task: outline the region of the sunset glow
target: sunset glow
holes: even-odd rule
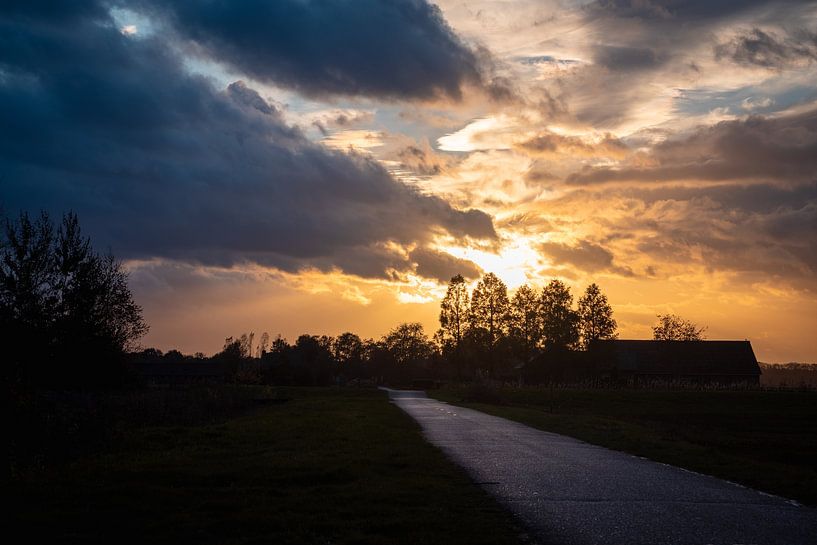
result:
[[[417,1],[405,8],[335,10],[319,3],[280,2],[251,17],[220,2],[194,9],[149,1],[113,10],[104,2],[93,15],[63,23],[67,30],[52,41],[33,31],[20,58],[0,59],[1,123],[8,132],[0,150],[0,204],[5,212],[75,210],[94,241],[125,261],[136,298],[152,327],[143,345],[214,353],[228,336],[250,331],[284,335],[356,333],[377,338],[399,322],[420,321],[430,336],[437,328],[440,299],[451,276],[462,273],[472,286],[483,273],[495,272],[512,291],[526,283],[540,290],[553,277],[565,281],[576,299],[589,283],[597,282],[612,303],[622,338],[647,338],[658,313],[679,313],[707,326],[709,338],[750,339],[760,361],[817,361],[817,47],[817,6],[812,2],[595,2],[560,0]],[[306,23],[332,20],[332,30]],[[53,66],[53,74],[25,67]],[[106,48],[87,47],[91,36]]]

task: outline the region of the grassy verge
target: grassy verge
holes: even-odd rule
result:
[[[527,424],[533,427],[574,437],[595,444],[727,479],[811,505],[817,505],[817,395],[813,392],[773,391],[638,391],[616,390],[555,390],[528,388],[493,389],[484,387],[462,387],[430,392],[436,398]]]
[[[380,392],[371,390],[287,389],[278,397],[287,399],[212,423],[192,422],[182,425],[139,425],[120,432],[116,443],[93,455],[85,455],[60,468],[14,478],[10,484],[12,535],[23,535],[31,542],[227,543],[364,543],[391,544],[444,543],[448,544],[519,543],[519,534],[509,516],[462,472],[422,438],[418,427]]]

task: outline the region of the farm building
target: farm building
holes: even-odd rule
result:
[[[664,341],[642,340],[607,340],[594,342],[591,349],[592,358],[600,371],[608,372],[612,378],[641,381],[667,381],[706,382],[728,384],[759,384],[761,371],[749,341]]]

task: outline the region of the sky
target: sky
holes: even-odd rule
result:
[[[10,0],[0,10],[0,203],[4,213],[74,210],[97,248],[112,251],[129,271],[132,290],[151,328],[142,345],[213,354],[228,337],[251,331],[294,338],[303,333],[379,337],[400,322],[419,321],[433,334],[447,281],[459,272],[472,282],[493,271],[513,290],[526,282],[540,289],[553,277],[567,282],[576,298],[593,281],[609,296],[622,338],[649,338],[657,314],[674,313],[706,326],[710,339],[749,339],[761,362],[817,361],[817,2],[746,0],[561,0],[302,0],[76,1]]]

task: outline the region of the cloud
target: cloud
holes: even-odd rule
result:
[[[417,248],[411,252],[410,259],[416,263],[416,273],[424,277],[435,279],[444,284],[449,282],[452,277],[459,274],[468,279],[478,278],[482,273],[482,269],[472,261],[458,258],[448,253],[434,250],[427,248]]]
[[[624,156],[630,152],[628,146],[618,138],[608,133],[596,141],[588,141],[578,137],[562,135],[548,131],[543,131],[535,136],[518,144],[517,148],[530,154],[545,156],[560,154],[569,154],[588,157],[612,157],[619,158]]]
[[[692,21],[699,22],[730,17],[772,4],[796,4],[796,1],[785,0],[774,2],[770,0],[722,0],[715,2],[708,0],[597,0],[587,6],[587,11],[595,16],[605,16],[614,15],[620,17],[646,19],[663,20],[675,23],[682,21]]]
[[[788,184],[812,182],[817,174],[817,109],[776,118],[753,116],[744,120],[724,121],[709,127],[700,127],[687,136],[669,139],[657,145],[644,157],[639,157],[640,165],[625,165],[621,167],[588,167],[567,177],[567,184],[582,185],[610,182],[672,182],[684,180],[718,181],[741,180],[776,180]]]
[[[705,187],[675,185],[586,188],[570,192],[557,201],[548,203],[547,212],[553,222],[553,234],[567,236],[578,232],[601,238],[596,242],[544,246],[543,251],[560,262],[575,263],[577,268],[590,271],[625,262],[628,268],[663,278],[673,277],[696,285],[702,276],[718,273],[729,275],[737,286],[752,294],[759,284],[817,292],[817,237],[817,182],[789,187],[770,182],[747,185],[723,184]]]
[[[637,245],[638,250],[666,264],[675,263],[685,267],[698,264],[710,271],[728,271],[734,274],[743,274],[757,282],[772,280],[812,291],[816,289],[814,278],[817,271],[817,242],[813,237],[817,224],[817,198],[794,207],[782,207],[764,212],[753,213],[712,202],[697,200],[664,204],[665,211],[661,212],[662,205],[654,206],[646,215],[659,219],[653,224],[654,234],[641,239]],[[672,209],[672,215],[668,214],[668,207]]]
[[[594,53],[593,60],[596,64],[604,67],[610,70],[627,72],[654,69],[664,64],[667,60],[667,56],[663,53],[650,48],[640,47],[618,46],[606,45],[596,47]]]
[[[331,109],[333,110],[320,111],[304,116],[304,117],[312,126],[316,127],[324,137],[330,136],[330,129],[340,128],[345,129],[371,123],[374,119],[374,113],[370,111],[366,111],[350,109]]]
[[[437,175],[445,171],[455,160],[448,156],[435,152],[431,147],[427,139],[423,139],[422,141],[409,144],[399,149],[396,153],[396,157],[400,162],[402,167],[408,169],[421,175],[430,176]]]
[[[627,268],[615,266],[613,262],[614,256],[612,252],[599,245],[586,240],[580,240],[574,245],[549,242],[541,244],[541,250],[559,265],[568,264],[582,271],[588,272],[607,271],[612,271],[625,276],[632,276],[632,272]]]
[[[161,257],[221,266],[250,262],[296,271],[306,267],[352,270],[357,274],[383,276],[390,267],[409,267],[405,257],[382,248],[422,244],[438,234],[483,239],[496,238],[490,216],[478,210],[456,210],[439,197],[424,195],[394,179],[381,165],[366,156],[335,151],[309,141],[299,129],[287,124],[275,106],[246,84],[237,81],[224,90],[215,89],[209,80],[186,72],[182,61],[156,33],[142,37],[123,35],[111,17],[89,9],[87,16],[72,15],[71,24],[55,25],[32,6],[0,15],[0,176],[0,200],[6,211],[47,209],[57,213],[73,208],[98,245],[111,248],[120,258]]]
[[[800,61],[812,61],[817,59],[817,34],[803,32],[781,39],[773,33],[768,33],[758,28],[754,28],[749,31],[745,31],[730,41],[716,45],[715,50],[715,57],[719,60],[726,58],[738,64],[751,65],[774,69],[781,69]]]
[[[297,0],[252,0],[240,3],[199,1],[160,2],[153,0],[143,0],[138,3],[155,17],[169,20],[173,29],[205,56],[227,64],[256,80],[292,89],[312,97],[337,95],[362,96],[401,100],[460,99],[464,85],[483,86],[484,54],[470,48],[457,37],[445,21],[439,9],[425,0],[357,0],[353,2],[334,0],[317,2]]]

